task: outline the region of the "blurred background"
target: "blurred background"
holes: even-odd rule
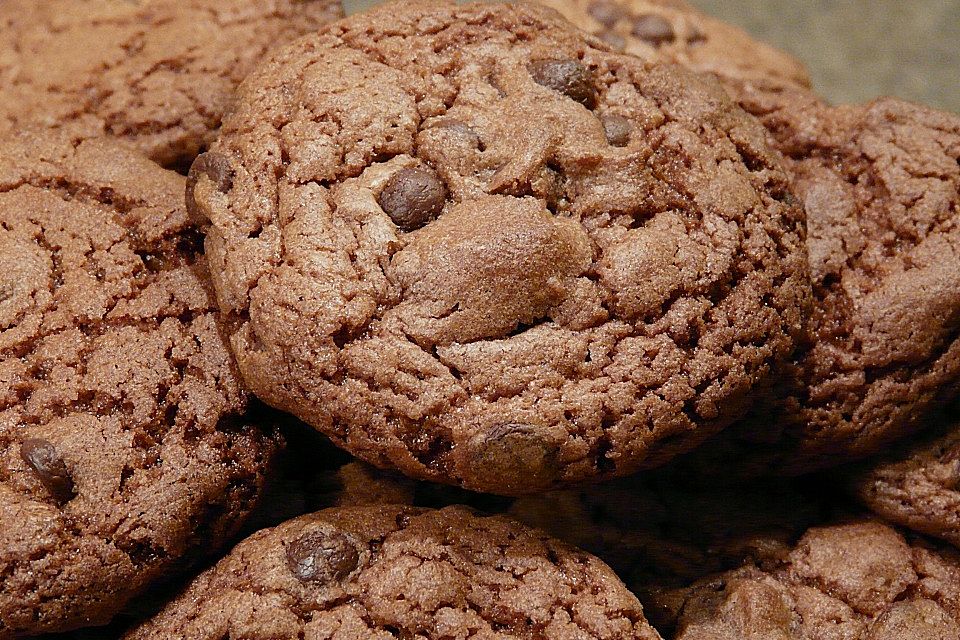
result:
[[[818,91],[835,103],[860,102],[882,95],[892,95],[960,113],[960,0],[687,0],[704,11],[726,20],[794,54],[808,65]],[[377,4],[377,0],[344,0],[349,12]]]

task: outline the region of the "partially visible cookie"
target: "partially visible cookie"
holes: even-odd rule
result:
[[[809,294],[802,211],[788,193],[788,176],[757,123],[730,101],[716,85],[673,65],[651,65],[608,50],[543,7],[489,3],[403,2],[350,18],[277,53],[248,79],[216,145],[192,167],[188,200],[205,227],[219,301],[233,328],[231,342],[246,381],[264,402],[295,414],[362,459],[416,477],[499,494],[522,494],[659,465],[741,416],[755,388],[774,364],[792,354]]]
[[[139,591],[201,553],[211,551],[234,534],[260,492],[265,471],[278,443],[272,429],[256,427],[245,413],[246,397],[220,326],[198,234],[182,205],[184,178],[111,141],[74,138],[44,132],[0,141],[0,639],[105,623]]]
[[[893,528],[868,520],[810,529],[786,558],[770,569],[751,565],[701,581],[688,589],[663,593],[654,598],[675,614],[674,640],[949,640],[960,637],[960,556],[952,549],[939,550],[920,541],[909,542]]]
[[[119,137],[166,166],[187,162],[212,140],[222,118],[231,105],[236,86],[271,47],[314,30],[343,14],[339,0],[86,0],[3,0],[0,4],[0,129],[18,129],[32,121],[48,127],[82,121],[90,131]]]
[[[960,384],[960,116],[888,98],[861,106],[829,107],[805,92],[789,91],[778,94],[753,94],[748,106],[767,126],[778,147],[789,156],[794,190],[808,215],[808,248],[815,303],[808,325],[810,344],[780,373],[774,395],[747,420],[723,433],[715,442],[693,454],[698,464],[728,475],[732,458],[743,472],[802,473],[874,454],[890,443],[923,428],[930,413]]]
[[[916,531],[940,538],[960,548],[960,427],[955,426],[945,432],[921,440],[905,450],[899,449],[855,476],[853,486],[855,493],[866,506],[885,519]]]
[[[578,27],[599,37],[616,50],[637,56],[644,60],[676,63],[696,71],[715,74],[723,81],[764,81],[779,86],[810,87],[810,77],[803,64],[791,55],[753,38],[741,29],[703,14],[683,0],[536,0],[556,10]]]
[[[482,517],[458,506],[437,511],[398,506],[339,508],[304,516],[258,533],[241,543],[223,560],[199,577],[161,613],[126,636],[127,640],[167,639],[200,640],[298,638],[481,638],[622,639],[653,640],[660,637],[645,621],[640,603],[602,562],[591,556],[502,517]]]

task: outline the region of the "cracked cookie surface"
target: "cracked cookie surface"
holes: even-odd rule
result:
[[[762,120],[788,159],[794,190],[807,211],[809,259],[814,292],[814,311],[807,325],[811,344],[783,372],[773,405],[720,436],[715,444],[692,455],[712,459],[706,466],[728,472],[727,459],[738,458],[742,469],[801,473],[876,453],[889,443],[924,427],[928,416],[960,383],[960,117],[894,99],[883,99],[866,105],[830,107],[807,92],[789,90],[779,94],[754,92],[743,102]]]
[[[877,522],[864,521],[812,529],[800,540],[789,556],[773,569],[751,566],[704,580],[686,590],[664,597],[677,616],[675,640],[946,640],[960,636],[960,558],[953,549],[939,550],[920,541],[910,542],[893,529]]]
[[[213,139],[222,117],[232,102],[235,87],[271,47],[311,31],[342,15],[340,1],[327,0],[4,0],[0,5],[0,129],[19,129],[29,122],[49,127],[80,121],[89,126],[89,131],[107,134],[129,142],[155,160],[167,166],[188,161]]]
[[[810,87],[810,77],[803,64],[791,55],[755,39],[739,28],[703,14],[683,0],[536,0],[541,4],[556,10],[578,27],[600,38],[612,48],[649,61],[672,62],[702,73],[712,73],[723,81],[763,81],[773,86]]]
[[[960,427],[954,425],[949,430],[925,438],[885,458],[854,477],[852,486],[856,496],[875,513],[887,520],[916,531],[943,539],[960,548]]]
[[[0,383],[0,639],[105,623],[148,584],[230,537],[251,508],[276,443],[275,436],[245,422],[246,396],[218,321],[199,236],[182,205],[183,178],[114,143],[39,132],[0,141]]]
[[[517,494],[658,465],[741,416],[751,390],[793,347],[808,294],[802,209],[791,203],[779,157],[764,142],[765,132],[717,88],[678,67],[651,65],[617,54],[539,6],[407,2],[350,18],[279,52],[247,80],[219,141],[192,168],[187,198],[208,234],[206,243],[221,307],[233,326],[231,342],[246,382],[267,403],[295,414],[368,462],[418,477],[496,493]]]
[[[126,636],[127,640],[179,637],[188,640],[299,638],[500,638],[547,637],[558,640],[579,638],[657,640],[660,636],[645,622],[639,602],[603,563],[591,556],[502,517],[482,517],[460,506],[435,511],[400,506],[333,509],[302,517],[258,533],[238,545],[228,557],[200,576],[160,614]]]

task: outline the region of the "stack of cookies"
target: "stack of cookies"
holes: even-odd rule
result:
[[[676,0],[550,0],[510,3],[398,0],[347,18],[334,0],[0,0],[0,640],[27,637],[223,640],[329,639],[952,640],[960,634],[960,117],[894,99],[834,107],[816,95],[800,62]]]

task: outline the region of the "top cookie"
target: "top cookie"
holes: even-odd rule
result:
[[[399,506],[331,509],[296,519],[242,541],[225,559],[199,577],[161,613],[126,636],[127,640],[169,639],[200,640],[299,638],[389,639],[398,637],[423,639],[472,638],[503,639],[541,637],[553,640],[607,639],[655,640],[661,637],[645,622],[640,604],[602,561],[502,517],[480,517],[459,506],[436,511]]]
[[[207,247],[222,308],[235,328],[230,338],[245,379],[264,401],[301,417],[365,460],[415,476],[497,493],[522,493],[659,464],[740,416],[750,391],[775,362],[791,352],[807,295],[802,210],[792,202],[778,155],[765,146],[763,130],[714,85],[673,66],[651,66],[608,50],[549,11],[535,6],[406,2],[353,17],[281,51],[249,78],[217,144],[192,167],[189,200],[208,227]]]
[[[187,161],[212,140],[238,84],[270,47],[314,30],[343,14],[339,0],[70,0],[3,0],[0,4],[0,129],[17,129],[32,121],[51,127],[83,120],[91,130],[124,139],[165,166]]]
[[[133,595],[202,552],[209,552],[231,536],[252,506],[277,443],[271,432],[250,426],[243,414],[247,400],[216,319],[214,300],[197,234],[182,207],[183,178],[112,142],[76,139],[44,133],[0,141],[0,639],[106,623]]]
[[[763,81],[775,86],[810,87],[810,77],[803,64],[791,55],[753,38],[741,29],[703,14],[682,0],[536,0],[556,10],[578,27],[601,38],[614,49],[651,61],[666,61],[676,63],[699,72],[712,73],[724,81]]]

